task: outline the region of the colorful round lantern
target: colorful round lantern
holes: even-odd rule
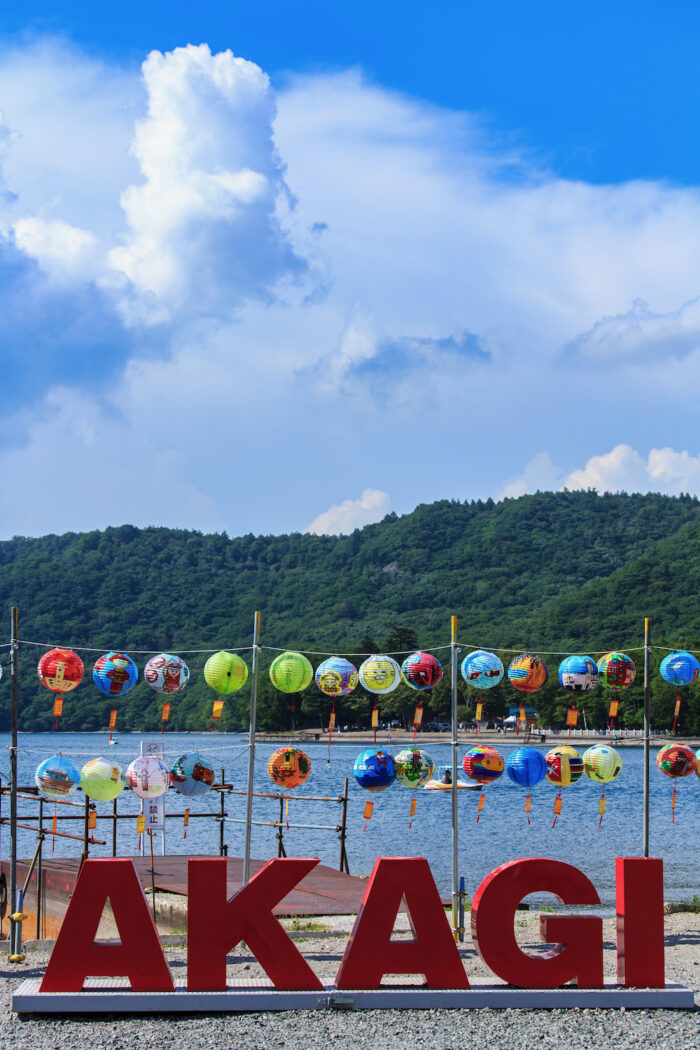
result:
[[[443,676],[443,669],[438,659],[430,653],[419,651],[408,656],[404,661],[401,668],[402,675],[405,683],[415,690],[421,691],[430,689],[437,685]]]
[[[614,651],[606,654],[598,661],[599,680],[603,687],[612,690],[619,690],[631,686],[635,679],[636,673],[635,666],[631,658],[623,653]]]
[[[223,650],[210,656],[207,660],[204,667],[204,678],[208,685],[220,695],[233,693],[239,690],[246,682],[248,675],[248,667],[242,658],[234,653]]]
[[[695,771],[697,776],[700,777],[700,748],[695,752],[696,760],[696,766]]]
[[[382,791],[388,788],[393,784],[396,774],[394,761],[391,755],[380,749],[365,749],[354,761],[353,774],[359,786],[368,791]]]
[[[468,777],[478,783],[487,784],[499,778],[503,773],[505,766],[503,758],[496,748],[484,745],[477,745],[469,750],[465,755],[463,761],[463,768]]]
[[[695,752],[687,744],[679,743],[664,746],[659,752],[656,759],[658,769],[667,776],[674,779],[685,777],[696,771],[697,767],[697,758]]]
[[[598,685],[599,677],[597,664],[590,656],[582,655],[572,655],[565,658],[560,664],[558,672],[559,684],[572,693],[587,692],[593,689]]]
[[[522,787],[530,787],[534,786],[543,780],[547,772],[547,764],[544,754],[534,747],[525,746],[513,750],[506,761],[505,771],[510,780]]]
[[[548,667],[540,657],[524,653],[515,657],[510,663],[507,674],[509,679],[515,688],[524,693],[533,693],[543,686],[548,679],[549,675]]]
[[[144,679],[153,689],[162,694],[174,694],[183,690],[187,684],[189,677],[189,670],[185,662],[179,656],[162,653],[151,658],[144,667]]]
[[[35,774],[35,783],[41,795],[50,800],[63,800],[77,790],[80,780],[80,772],[71,760],[59,755],[55,755],[39,764]]]
[[[128,787],[140,798],[146,799],[159,797],[167,791],[170,783],[170,772],[166,764],[156,756],[142,755],[131,762],[125,771],[125,777]]]
[[[71,691],[79,685],[83,677],[84,671],[84,666],[82,661],[76,653],[69,649],[55,648],[44,654],[39,661],[37,668],[38,676],[43,685],[53,692],[60,693]]]
[[[138,668],[132,659],[126,653],[111,651],[97,658],[92,673],[93,682],[101,692],[113,698],[125,694],[134,687],[138,680]]]
[[[550,750],[545,757],[547,768],[546,778],[552,783],[560,787],[570,786],[578,781],[583,774],[583,762],[580,754],[576,749],[568,745],[560,745]]]
[[[397,662],[391,657],[384,655],[373,655],[366,659],[359,668],[359,680],[362,686],[368,691],[375,694],[387,694],[393,692],[401,682],[401,670]]]
[[[121,768],[117,765],[105,760],[100,757],[87,762],[80,771],[80,786],[85,794],[90,798],[99,801],[111,801],[121,794],[125,786],[125,778]]]
[[[315,674],[315,680],[318,687],[324,694],[333,697],[350,694],[358,683],[358,673],[354,665],[345,659],[337,656],[328,659],[319,665]]]
[[[673,651],[662,660],[659,670],[661,675],[665,681],[674,686],[681,687],[693,684],[697,679],[700,672],[700,663],[692,653],[685,651]]]
[[[204,795],[214,783],[214,771],[210,762],[199,753],[193,752],[181,756],[171,765],[170,776],[171,783],[177,792],[189,797]]]
[[[461,674],[468,685],[478,689],[487,689],[495,687],[504,677],[504,667],[499,657],[493,653],[482,650],[476,650],[465,657],[461,665]]]
[[[414,788],[425,783],[431,779],[434,771],[434,764],[430,755],[423,748],[406,748],[398,752],[394,758],[396,779],[399,784],[406,787]]]
[[[269,670],[270,679],[275,688],[287,694],[299,693],[305,690],[313,679],[313,668],[310,662],[302,653],[294,651],[286,651],[277,656],[273,661]]]
[[[304,783],[309,777],[311,770],[311,763],[307,754],[299,748],[281,748],[272,753],[267,764],[267,772],[270,779],[276,784],[285,788],[294,788]]]
[[[587,749],[582,756],[584,774],[592,780],[596,782],[605,784],[617,778],[622,768],[622,760],[618,752],[612,747],[605,745],[596,745]]]

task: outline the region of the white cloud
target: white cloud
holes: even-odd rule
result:
[[[540,452],[528,462],[522,475],[506,483],[499,494],[499,498],[516,498],[528,493],[539,491],[548,491],[559,487],[562,473],[560,469],[554,465],[550,456],[547,452]]]
[[[695,298],[677,310],[664,314],[655,314],[643,300],[637,300],[629,311],[597,321],[593,328],[572,340],[565,349],[565,354],[575,359],[592,364],[612,363],[617,360],[641,362],[683,357],[700,349],[700,298]]]
[[[59,280],[90,277],[95,273],[97,238],[89,231],[83,230],[57,219],[47,221],[37,218],[26,218],[18,221],[13,227],[14,241],[19,248],[35,259],[47,274]]]
[[[380,520],[391,510],[391,499],[388,493],[376,489],[366,488],[359,499],[346,499],[340,504],[331,506],[321,514],[306,528],[305,532],[319,535],[328,534],[332,535],[349,534],[355,529]]]
[[[286,193],[282,170],[271,139],[276,102],[267,77],[254,63],[235,57],[229,50],[212,56],[208,45],[188,46],[166,54],[154,50],[143,64],[144,83],[148,94],[148,115],[137,123],[133,151],[146,181],[126,189],[121,198],[130,231],[123,244],[109,253],[110,265],[127,276],[139,300],[158,303],[157,320],[162,319],[162,310],[228,315],[246,297],[268,295],[275,282],[300,270],[282,229],[277,211],[279,199]]]

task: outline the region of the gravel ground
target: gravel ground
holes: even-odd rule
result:
[[[275,1014],[243,1014],[76,1017],[43,1016],[21,1019],[9,1011],[11,991],[25,978],[41,976],[48,957],[46,950],[29,948],[24,964],[10,965],[5,952],[0,957],[2,1008],[0,1012],[0,1045],[17,1050],[86,1050],[179,1047],[213,1050],[235,1046],[252,1050],[289,1047],[296,1050],[350,1044],[356,1050],[379,1046],[384,1050],[420,1047],[426,1050],[459,1050],[482,1042],[490,1050],[518,1050],[533,1047],[574,1047],[578,1050],[598,1049],[604,1044],[616,1047],[652,1047],[662,1042],[679,1050],[700,1050],[700,915],[681,913],[666,917],[666,979],[695,989],[695,1011],[557,1010],[465,1010],[325,1012],[298,1011]],[[338,934],[349,929],[351,918],[318,919],[328,930],[327,937],[315,932],[301,942],[302,930],[296,934],[298,944],[322,980],[334,974],[346,941]],[[257,977],[262,973],[254,959],[240,948],[230,956],[229,977]],[[518,938],[524,948],[538,944],[538,915],[522,913],[518,918]],[[486,980],[490,975],[470,945],[462,950],[470,980]],[[604,921],[606,977],[615,975],[614,920]],[[175,977],[185,976],[185,948],[169,947],[165,950]]]

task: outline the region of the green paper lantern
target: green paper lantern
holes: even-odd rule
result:
[[[313,667],[306,657],[301,653],[294,651],[286,651],[274,659],[269,670],[270,679],[275,688],[285,693],[298,693],[307,688],[313,678]]]
[[[126,782],[122,769],[116,764],[101,758],[97,758],[87,762],[80,771],[80,786],[85,794],[90,798],[99,801],[110,801],[117,797],[124,790]]]
[[[248,675],[248,667],[241,657],[234,653],[223,651],[219,651],[208,658],[204,668],[204,676],[208,685],[219,694],[229,694],[238,691],[246,682]]]

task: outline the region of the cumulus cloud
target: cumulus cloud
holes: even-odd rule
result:
[[[555,466],[548,452],[540,452],[528,462],[522,475],[507,482],[499,493],[499,498],[516,498],[528,493],[539,491],[548,491],[560,487],[562,473],[560,469]]]
[[[346,499],[342,503],[332,506],[316,517],[304,532],[319,535],[328,534],[332,535],[347,534],[368,524],[380,521],[391,509],[391,499],[388,493],[377,489],[366,488],[358,499]]]
[[[617,361],[663,361],[672,357],[680,358],[700,349],[700,298],[695,298],[677,310],[662,314],[654,313],[643,300],[637,300],[628,312],[600,319],[590,330],[575,337],[564,349],[564,354],[575,360],[593,364],[611,363]]]
[[[141,305],[156,304],[155,320],[183,309],[226,315],[249,296],[269,295],[273,284],[300,271],[301,265],[283,231],[277,208],[286,193],[282,167],[271,140],[275,103],[269,80],[258,66],[227,51],[212,56],[208,45],[189,46],[164,54],[154,50],[143,64],[144,83],[148,96],[148,115],[137,123],[133,149],[145,181],[126,189],[121,198],[129,229],[123,245],[113,248],[108,256],[112,267],[127,277]]]
[[[566,478],[562,487],[570,489],[583,489],[592,488],[599,491],[656,492],[674,495],[682,492],[700,496],[700,455],[694,457],[686,451],[679,452],[669,448],[652,448],[646,458],[628,445],[620,444],[606,454],[591,457],[583,468],[571,472]]]
[[[13,227],[14,240],[17,246],[28,255],[35,259],[43,271],[57,280],[73,279],[77,276],[90,277],[95,272],[96,238],[90,231],[83,230],[57,219],[46,221],[36,217],[20,219]]]

